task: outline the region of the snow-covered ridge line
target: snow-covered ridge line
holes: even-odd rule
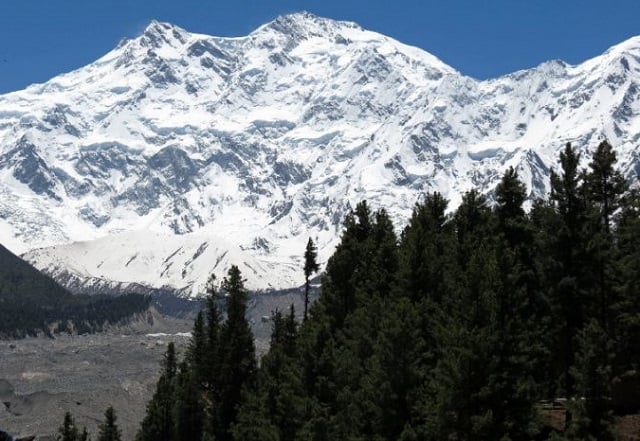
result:
[[[165,288],[191,295],[200,293],[209,274],[223,275],[231,263],[239,264],[252,289],[277,289],[301,285],[301,256],[308,236],[315,238],[322,262],[333,252],[345,213],[358,201],[366,198],[374,208],[385,206],[400,226],[418,198],[426,192],[439,191],[456,207],[463,192],[475,187],[490,195],[505,168],[516,166],[534,197],[547,192],[549,170],[556,165],[558,150],[572,141],[585,155],[605,137],[617,148],[622,169],[634,181],[640,166],[637,147],[640,136],[640,36],[615,46],[599,56],[574,66],[556,60],[484,82],[463,75],[428,53],[352,24],[301,13],[280,17],[244,37],[226,38],[195,34],[167,23],[152,22],[140,36],[126,41],[92,64],[0,98],[0,241],[46,271],[66,279]]]

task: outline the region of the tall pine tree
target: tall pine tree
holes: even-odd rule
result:
[[[305,277],[304,308],[304,312],[303,316],[306,321],[308,314],[309,297],[310,285],[309,279],[311,275],[319,270],[319,266],[317,262],[317,249],[312,239],[309,237],[306,247],[304,257],[304,273]]]
[[[99,431],[97,441],[121,441],[121,431],[118,426],[116,422],[117,418],[114,408],[110,405],[105,412],[105,419],[103,423],[99,427]]]
[[[172,341],[168,346],[162,364],[162,371],[156,387],[156,391],[147,406],[147,410],[139,431],[136,436],[136,441],[153,441],[161,439],[167,441],[173,441],[175,438],[175,416],[174,412],[175,394],[175,379],[177,371],[177,358],[175,349],[175,345]]]
[[[218,378],[219,390],[219,402],[214,427],[216,441],[229,441],[233,439],[231,429],[232,425],[236,420],[237,411],[240,403],[243,389],[252,383],[257,369],[255,355],[255,349],[252,332],[246,319],[247,294],[241,274],[237,266],[233,265],[229,270],[221,285],[222,291],[227,295],[227,319],[220,331],[220,361]]]

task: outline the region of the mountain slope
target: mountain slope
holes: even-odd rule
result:
[[[41,273],[33,267],[0,245],[0,337],[19,337],[41,333],[49,334],[53,331],[66,331],[72,328],[79,332],[88,332],[102,329],[105,324],[113,324],[134,314],[141,313],[148,308],[150,299],[140,295],[127,295],[116,297],[73,295],[49,277]]]
[[[199,293],[210,272],[225,273],[215,262],[226,259],[244,265],[250,288],[283,288],[301,284],[301,255],[309,235],[318,243],[321,261],[332,252],[345,213],[357,200],[368,199],[373,207],[386,207],[397,222],[404,218],[422,193],[439,190],[456,205],[464,191],[477,186],[489,195],[507,166],[516,166],[535,197],[547,191],[549,170],[555,165],[558,150],[569,140],[586,153],[604,136],[617,148],[626,176],[635,180],[639,164],[636,146],[640,137],[640,37],[633,38],[575,67],[556,60],[486,82],[466,77],[428,53],[352,24],[301,13],[281,17],[242,38],[222,38],[190,33],[171,24],[152,22],[140,37],[124,42],[93,64],[0,98],[0,241],[19,252],[55,246],[26,254],[27,259],[54,275],[73,274],[86,280],[106,279],[175,288],[189,294]],[[131,272],[127,263],[140,252],[155,256]],[[211,245],[196,264],[188,260],[204,243]],[[109,253],[108,272],[98,252]],[[184,256],[172,253],[184,244]],[[162,270],[170,263],[179,273]]]

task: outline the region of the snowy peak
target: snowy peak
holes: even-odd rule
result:
[[[620,56],[629,55],[636,57],[640,57],[640,36],[634,36],[618,44],[613,46],[606,51],[603,56],[612,56],[616,57]]]
[[[364,31],[356,24],[351,22],[331,20],[317,16],[308,12],[301,12],[280,16],[271,22],[259,28],[249,35],[256,37],[269,31],[273,31],[282,35],[292,40],[301,40],[316,37],[331,39],[337,38],[342,30],[353,30]]]
[[[604,54],[573,67],[557,60],[485,82],[466,77],[427,52],[351,23],[299,13],[279,17],[243,37],[225,38],[196,34],[167,23],[152,21],[141,35],[122,44],[92,64],[18,92],[0,96],[0,241],[21,252],[39,267],[75,283],[140,283],[196,296],[211,271],[224,272],[230,263],[240,264],[251,288],[279,288],[299,285],[300,257],[309,236],[318,244],[320,260],[328,258],[337,242],[343,217],[359,200],[367,199],[373,207],[385,207],[400,227],[415,203],[425,192],[440,191],[456,207],[465,191],[476,187],[490,196],[506,167],[515,166],[528,186],[531,199],[548,191],[548,175],[566,141],[587,153],[605,136],[618,148],[620,163],[631,181],[640,167],[637,145],[640,140],[640,81],[638,37],[617,45]],[[100,258],[109,248],[109,259]]]
[[[155,44],[162,41],[170,44],[173,39],[184,44],[185,36],[189,34],[188,32],[181,28],[170,23],[158,21],[154,19],[147,26],[141,35],[140,40],[147,44],[158,47],[162,44]]]

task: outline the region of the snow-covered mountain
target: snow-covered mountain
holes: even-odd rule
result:
[[[93,283],[137,283],[197,294],[212,271],[222,276],[230,263],[239,263],[250,288],[283,288],[302,284],[301,258],[308,236],[316,239],[322,261],[333,252],[345,213],[359,200],[368,199],[373,208],[385,207],[400,224],[423,193],[438,190],[457,205],[463,192],[476,186],[490,194],[506,167],[516,166],[534,196],[548,191],[548,172],[557,162],[557,153],[568,140],[587,154],[606,136],[616,148],[626,176],[633,180],[640,169],[640,37],[633,38],[609,49],[606,53],[574,67],[558,60],[488,81],[470,79],[428,53],[352,24],[300,13],[280,17],[242,38],[222,38],[190,33],[171,24],[152,22],[140,37],[126,41],[92,64],[21,91],[0,96],[0,241],[55,277]]]

